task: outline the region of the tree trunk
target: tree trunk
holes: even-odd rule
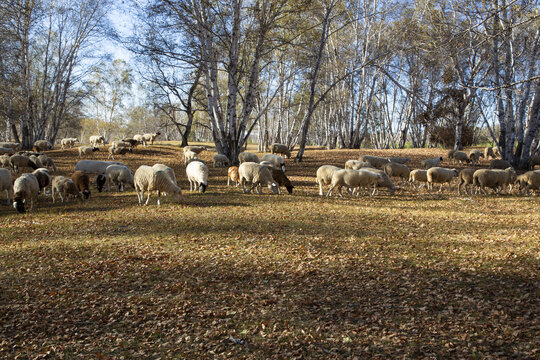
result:
[[[535,94],[531,105],[529,110],[529,114],[527,123],[527,127],[525,131],[523,145],[522,149],[521,158],[519,162],[519,167],[522,169],[527,169],[529,165],[529,161],[531,153],[531,146],[538,135],[540,126],[540,79],[535,80]]]

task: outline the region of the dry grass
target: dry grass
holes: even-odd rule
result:
[[[286,160],[289,175],[296,186],[294,195],[245,195],[237,188],[226,186],[226,169],[210,169],[210,186],[206,194],[184,192],[185,204],[177,205],[166,199],[162,206],[138,207],[135,192],[99,194],[95,190],[87,203],[53,204],[42,198],[37,211],[22,216],[2,203],[0,207],[0,358],[90,358],[113,359],[183,358],[323,358],[540,358],[540,201],[538,197],[490,196],[457,196],[455,192],[431,193],[403,188],[392,197],[385,194],[372,198],[319,198],[313,177],[320,164],[342,165],[348,158],[358,158],[358,150],[308,150],[306,161],[298,165]],[[181,161],[181,150],[169,144],[161,144],[129,154],[125,161],[132,167],[159,162],[173,165],[183,189],[189,188]],[[416,168],[422,158],[445,154],[439,149],[400,151],[368,151],[372,154],[411,156]],[[59,174],[66,175],[74,168],[76,150],[49,152],[60,167]],[[201,157],[210,161],[212,153],[204,152]]]

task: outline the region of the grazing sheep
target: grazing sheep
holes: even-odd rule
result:
[[[239,175],[238,171],[238,167],[237,166],[233,166],[228,168],[228,176],[227,183],[228,187],[230,184],[230,180],[232,180],[235,184],[237,188],[240,183]]]
[[[317,169],[316,176],[316,183],[318,184],[319,188],[319,194],[320,196],[324,196],[323,189],[323,185],[331,185],[333,175],[336,171],[341,170],[341,168],[331,165],[323,165]]]
[[[75,143],[79,142],[78,138],[63,138],[61,141],[61,149],[70,148],[75,146]]]
[[[39,184],[35,174],[25,173],[18,177],[15,181],[13,185],[13,205],[16,210],[20,213],[25,213],[25,204],[30,202],[30,209],[33,210],[34,206],[34,200],[37,204],[37,198],[39,191]]]
[[[200,146],[193,145],[189,146],[185,146],[183,149],[184,154],[185,153],[189,151],[199,154],[203,151],[207,150],[207,147],[205,146]]]
[[[245,162],[252,162],[259,163],[260,161],[259,157],[255,154],[250,152],[242,152],[238,155],[239,163],[241,164]]]
[[[395,163],[404,164],[408,162],[410,162],[411,159],[407,157],[408,158],[396,157],[388,157],[389,161]]]
[[[68,202],[69,197],[75,197],[81,201],[83,196],[79,190],[73,181],[73,180],[67,178],[63,176],[54,176],[52,183],[52,202],[55,203],[57,193],[60,197],[62,202],[64,202],[64,198]]]
[[[519,185],[520,195],[523,195],[523,190],[527,191],[526,192],[527,196],[530,196],[530,189],[540,190],[540,171],[529,171],[521,175],[516,178],[515,183]]]
[[[427,170],[427,175],[428,189],[433,190],[433,183],[440,183],[441,185],[439,191],[441,193],[444,183],[449,183],[449,187],[453,178],[458,176],[458,173],[456,169],[451,169],[439,167],[434,167]]]
[[[81,160],[75,165],[75,170],[79,170],[89,174],[97,175],[101,174],[105,174],[106,168],[110,165],[116,164],[117,165],[125,165],[124,163],[117,161],[109,161],[87,160]]]
[[[473,185],[478,193],[478,187],[482,190],[484,194],[487,194],[485,187],[488,187],[495,190],[496,193],[500,193],[501,190],[507,185],[513,184],[517,177],[516,173],[512,167],[509,167],[504,170],[496,169],[481,169],[476,171],[473,175]]]
[[[95,179],[96,185],[98,192],[102,192],[107,182],[107,177],[104,175],[106,174],[98,174]]]
[[[174,183],[177,183],[177,180],[173,169],[163,164],[155,164],[151,167],[156,170],[164,170]]]
[[[81,146],[78,148],[79,158],[82,158],[84,154],[85,155],[91,155],[95,152],[100,150],[98,149],[100,148],[96,147]]]
[[[90,190],[90,180],[89,176],[85,173],[81,171],[77,170],[71,175],[71,179],[80,192],[81,192],[85,199],[88,199],[91,193]]]
[[[142,204],[144,199],[144,192],[147,191],[149,192],[145,205],[148,205],[152,191],[157,191],[158,195],[157,205],[160,206],[161,192],[173,195],[179,203],[183,201],[181,189],[176,183],[172,181],[166,171],[153,169],[151,166],[141,165],[136,171],[134,177],[134,183],[138,198],[139,204]]]
[[[160,131],[155,133],[146,133],[142,135],[143,141],[143,146],[145,146],[146,147],[149,142],[152,146],[154,142],[159,135],[161,135]]]
[[[330,197],[334,188],[337,187],[339,196],[342,197],[341,188],[345,186],[353,190],[353,194],[357,190],[356,197],[359,197],[360,189],[373,186],[373,191],[370,196],[374,196],[376,188],[381,176],[374,172],[367,170],[357,170],[344,169],[335,171],[332,177],[332,181],[331,186],[327,194],[328,197]]]
[[[11,168],[10,156],[6,155],[0,155],[0,167],[5,168]]]
[[[134,148],[141,144],[142,142],[142,141],[132,138],[126,138],[121,141],[127,143],[131,146],[130,147]]]
[[[0,192],[5,191],[6,191],[7,197],[7,204],[9,205],[13,196],[13,180],[11,172],[7,169],[0,169]]]
[[[287,146],[288,145],[275,143],[270,146],[271,155],[272,154],[281,154],[285,156],[287,158],[291,158],[291,153]]]
[[[209,171],[207,166],[203,163],[199,161],[192,161],[187,165],[186,170],[186,174],[188,178],[190,185],[190,191],[196,191],[198,187],[200,193],[204,193],[208,185],[208,173]]]
[[[262,186],[266,185],[273,195],[279,193],[278,185],[274,180],[272,176],[271,172],[269,168],[253,162],[245,162],[240,165],[238,170],[239,174],[240,182],[242,185],[243,193],[250,193],[257,186],[258,193],[262,195]],[[247,191],[245,184],[253,184]]]
[[[427,170],[417,169],[410,171],[409,180],[409,182],[412,183],[417,182],[421,182],[422,184],[418,187],[420,188],[426,185],[427,183]]]
[[[459,172],[458,181],[459,179],[458,190],[458,194],[461,195],[461,190],[463,185],[466,192],[464,193],[469,194],[467,187],[467,185],[472,185],[473,183],[473,178],[474,172],[477,170],[473,169],[464,169]]]
[[[125,185],[129,185],[135,188],[134,181],[134,176],[131,170],[127,166],[123,165],[118,165],[115,164],[107,166],[105,173],[107,186],[107,191],[111,191],[111,184],[116,185],[119,191],[124,191]]]
[[[529,164],[529,169],[533,171],[536,165],[540,165],[540,155],[534,155],[530,157]]]
[[[228,167],[230,162],[226,155],[220,154],[215,154],[213,157],[213,167]]]
[[[7,148],[9,148],[13,150],[14,151],[19,151],[21,147],[21,145],[20,143],[10,142],[0,142],[0,147]]]
[[[440,155],[439,157],[428,159],[423,160],[422,163],[422,164],[426,170],[427,170],[433,167],[438,167],[440,162],[444,160],[443,159]]]
[[[199,159],[197,153],[191,151],[188,151],[184,152],[184,164],[186,164],[186,165],[192,161],[197,160]]]
[[[29,158],[37,167],[38,168],[43,168],[44,166],[36,155],[30,155]]]
[[[97,147],[99,143],[100,144],[105,144],[105,140],[104,136],[94,135],[95,136],[90,136],[89,140],[91,147]]]
[[[292,193],[294,187],[283,171],[278,169],[271,169],[271,173],[274,180],[278,185],[278,194],[280,194],[279,187],[280,186],[284,186],[287,190],[289,194],[293,194]]]
[[[39,155],[38,158],[41,162],[44,167],[53,169],[51,170],[55,172],[56,172],[57,169],[53,159],[48,156],[43,154],[44,155]]]
[[[388,162],[390,163],[385,164],[383,169],[386,174],[390,177],[401,177],[403,183],[405,180],[406,182],[409,177],[410,173],[410,169],[405,165],[400,163]]]
[[[508,161],[501,159],[493,159],[495,160],[491,160],[490,164],[489,169],[499,169],[503,170],[512,166]]]
[[[144,146],[145,141],[144,143],[143,135],[137,134],[133,136],[133,139],[137,141]]]
[[[358,170],[362,168],[375,168],[368,162],[364,162],[357,160],[347,160],[345,164],[345,169],[349,169]]]
[[[13,168],[15,172],[18,172],[20,168],[30,168],[34,170],[38,168],[38,167],[29,157],[21,155],[12,155],[10,158],[11,167]]]
[[[379,190],[378,189],[382,187],[387,188],[390,194],[390,195],[394,195],[395,191],[395,186],[390,178],[384,171],[379,169],[364,168],[361,170],[368,171],[369,171],[380,176],[378,180],[377,181],[375,194],[379,194]]]
[[[494,159],[498,157],[495,154],[495,153],[494,149],[498,149],[495,147],[485,147],[484,152],[484,156],[488,161],[490,157]],[[498,153],[498,150],[497,151]]]
[[[376,156],[364,155],[359,160],[363,162],[367,162],[371,164],[374,168],[380,169],[389,162],[389,158],[380,157]]]
[[[123,155],[123,156],[129,152],[129,153],[133,153],[133,150],[129,147],[120,147],[110,146],[108,150],[109,154],[108,158],[112,158],[114,161],[114,155]]]
[[[51,185],[52,181],[52,177],[51,176],[46,168],[39,168],[32,172],[32,173],[36,178],[38,180],[39,188],[40,192],[50,185]]]
[[[9,148],[0,147],[0,155],[4,155],[6,154],[13,155],[14,151],[13,149]]]
[[[53,146],[49,141],[45,140],[38,140],[35,142],[33,147],[35,152],[41,152],[49,150],[53,148]]]
[[[454,162],[457,161],[461,163],[465,163],[469,164],[471,162],[468,156],[465,152],[459,151],[455,151],[453,158]]]
[[[479,159],[484,157],[484,154],[479,151],[475,149],[469,152],[469,158],[472,164],[475,165],[481,160]]]
[[[266,154],[262,156],[261,160],[263,161],[267,161],[271,162],[276,169],[281,169],[284,173],[285,171],[285,166],[284,162],[283,157],[279,155],[270,154]]]

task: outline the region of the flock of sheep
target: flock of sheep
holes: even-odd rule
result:
[[[148,204],[153,191],[157,192],[157,204],[160,205],[162,195],[170,196],[178,202],[184,201],[173,169],[163,164],[142,165],[134,172],[120,161],[78,160],[71,177],[50,176],[56,169],[55,161],[43,152],[53,148],[52,144],[41,139],[34,144],[34,152],[20,151],[20,143],[0,143],[0,191],[6,191],[8,205],[12,200],[15,210],[25,213],[25,205],[29,204],[32,209],[40,193],[50,191],[52,203],[58,195],[63,203],[71,197],[88,199],[91,193],[90,184],[93,178],[99,191],[111,189],[111,185],[122,191],[129,185],[136,190],[139,204]],[[458,179],[458,193],[487,193],[486,188],[490,188],[499,193],[506,188],[509,193],[515,185],[521,193],[540,189],[540,171],[534,171],[535,165],[540,165],[540,155],[532,156],[530,164],[531,170],[519,177],[508,162],[497,158],[496,148],[487,147],[483,153],[475,149],[468,153],[451,150],[448,154],[448,161],[477,165],[481,158],[492,158],[489,169],[466,168],[459,172],[455,169],[441,167],[442,157],[422,160],[423,169],[410,170],[407,165],[409,158],[364,155],[357,160],[347,160],[343,169],[332,165],[323,165],[316,171],[316,182],[319,187],[319,195],[324,196],[323,186],[330,186],[325,196],[330,196],[336,188],[341,197],[344,186],[354,197],[367,190],[371,197],[384,187],[393,195],[396,189],[393,179],[415,186],[425,186],[432,191],[435,184],[440,184],[440,192],[446,183],[451,183],[454,178]],[[270,147],[271,153],[258,157],[255,153],[243,152],[239,154],[240,166],[231,166],[229,159],[221,154],[214,154],[213,167],[228,167],[227,185],[242,186],[243,193],[249,193],[255,189],[261,194],[263,187],[267,187],[272,194],[279,194],[281,185],[291,194],[294,187],[286,175],[284,158],[291,158],[290,150],[284,144],[274,144]],[[209,148],[203,146],[187,146],[182,149],[187,179],[190,184],[190,191],[206,192],[209,170],[205,161],[199,159],[199,154]],[[132,138],[112,142],[108,149],[110,158],[132,152],[137,145],[150,146],[160,134],[158,133],[137,135]],[[99,150],[99,145],[105,143],[103,136],[91,136],[89,146],[79,146],[79,157],[88,156]],[[80,141],[76,138],[66,138],[61,141],[61,149],[72,148]],[[32,173],[24,173],[15,179],[12,172],[17,173],[25,168],[32,169]]]

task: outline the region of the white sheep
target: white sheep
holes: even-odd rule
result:
[[[516,178],[515,183],[519,185],[520,195],[522,195],[524,189],[528,197],[530,194],[529,190],[531,189],[540,190],[540,171],[529,171],[521,175]]]
[[[259,163],[260,161],[259,157],[255,154],[250,152],[242,152],[238,155],[239,163],[241,164],[245,162],[252,162]]]
[[[155,164],[151,167],[156,170],[164,170],[174,183],[177,183],[177,180],[173,169],[163,164]]]
[[[18,177],[15,181],[13,185],[13,205],[16,210],[20,213],[25,213],[25,204],[30,203],[30,209],[33,210],[35,201],[37,204],[37,198],[39,191],[39,184],[37,179],[35,175],[27,173],[25,173]]]
[[[496,159],[499,154],[498,148],[496,147],[486,147],[484,150],[484,158],[485,156],[486,160],[489,160],[490,157],[494,159]]]
[[[286,144],[273,143],[270,147],[271,153],[274,154],[281,154],[285,156],[287,158],[291,158],[291,153]]]
[[[222,154],[215,154],[213,157],[213,167],[225,167],[229,166],[230,162],[227,156],[226,156]]]
[[[79,170],[89,174],[97,175],[101,174],[105,174],[106,168],[110,165],[126,165],[122,162],[116,161],[109,161],[87,160],[82,160],[78,162],[75,167],[75,170]]]
[[[374,168],[381,169],[385,164],[389,162],[389,159],[384,157],[373,156],[369,155],[362,155],[359,160],[363,162],[367,162],[371,164]]]
[[[458,177],[458,173],[456,169],[451,169],[439,167],[435,167],[428,169],[427,174],[428,189],[433,191],[433,183],[441,183],[440,190],[441,193],[444,183],[450,183],[454,177]]]
[[[390,194],[390,195],[394,195],[395,191],[395,186],[390,178],[383,170],[371,168],[364,168],[361,170],[368,171],[369,171],[376,174],[380,176],[376,185],[376,189],[375,194],[379,194],[379,188],[382,187],[387,188]]]
[[[91,146],[93,147],[97,147],[99,143],[100,144],[105,144],[105,140],[104,136],[94,135],[92,136],[90,136],[89,141]]]
[[[75,144],[75,143],[79,142],[78,138],[63,138],[61,141],[61,149],[70,148],[74,146]]]
[[[416,169],[411,171],[409,176],[409,180],[410,184],[419,182],[422,183],[419,187],[419,189],[427,184],[427,170],[420,169]]]
[[[477,170],[473,169],[464,169],[459,172],[458,181],[459,179],[458,189],[458,193],[460,196],[462,187],[463,185],[465,189],[465,193],[467,194],[469,193],[467,187],[467,185],[472,185],[473,183],[473,178],[474,172]]]
[[[440,156],[439,157],[428,159],[426,159],[422,160],[422,164],[426,170],[427,170],[433,167],[438,167],[440,162],[444,159]]]
[[[78,149],[79,158],[82,158],[84,154],[85,155],[92,155],[94,152],[99,151],[99,148],[94,146],[90,147],[86,146],[80,146]]]
[[[143,141],[143,146],[147,146],[149,142],[152,146],[158,136],[162,134],[159,132],[155,132],[157,133],[146,133],[142,135]]]
[[[199,161],[192,161],[187,165],[186,170],[186,175],[190,184],[190,191],[195,191],[198,189],[200,193],[204,193],[208,185],[208,175],[209,171],[207,166],[203,162]]]
[[[269,168],[253,162],[244,162],[239,166],[238,170],[240,182],[242,186],[243,193],[249,193],[255,188],[257,188],[259,194],[262,194],[262,186],[267,186],[271,193],[275,194],[279,194],[278,184],[274,180],[272,176],[271,172]],[[246,184],[251,184],[252,186],[246,191]]]
[[[138,134],[137,134],[133,136],[133,139],[136,140],[136,141],[144,146],[145,146],[145,142],[143,136],[144,135]]]
[[[137,193],[139,204],[142,204],[144,199],[144,191],[149,191],[147,201],[143,204],[148,205],[152,192],[157,190],[158,196],[157,205],[160,206],[160,198],[162,192],[175,196],[178,202],[182,202],[183,200],[181,189],[176,183],[172,181],[166,171],[153,169],[151,166],[141,165],[136,171],[134,177],[135,189]]]
[[[365,162],[357,160],[354,160],[350,159],[352,160],[347,160],[345,164],[345,169],[349,169],[358,170],[364,168],[374,168],[369,162]]]
[[[52,181],[52,190],[51,194],[52,198],[52,202],[55,203],[57,193],[60,197],[62,202],[66,201],[67,203],[70,196],[78,198],[78,200],[82,201],[83,195],[72,179],[61,176],[55,176]]]
[[[409,180],[410,170],[406,165],[399,163],[390,162],[386,164],[385,164],[383,168],[384,172],[390,177],[398,177],[402,179],[402,182]]]
[[[476,189],[477,194],[478,192],[478,188],[482,190],[484,194],[487,194],[486,187],[488,187],[495,190],[496,193],[500,193],[500,192],[506,185],[510,185],[514,183],[517,177],[516,173],[512,167],[509,167],[504,170],[496,169],[481,169],[474,172],[473,177],[473,185]]]
[[[110,165],[106,168],[105,172],[107,187],[107,191],[110,191],[111,187],[111,183],[117,186],[118,191],[124,191],[126,185],[131,185],[134,189],[134,176],[131,170],[127,166],[123,165]]]
[[[54,173],[57,169],[56,166],[53,160],[53,159],[48,156],[43,154],[44,155],[39,155],[38,158],[41,162],[43,166],[47,168],[51,168]]]
[[[203,151],[207,150],[207,148],[206,146],[190,145],[189,146],[185,146],[183,149],[184,154],[185,153],[189,151],[191,151],[197,154],[199,154]]]
[[[381,176],[374,172],[367,170],[360,170],[342,169],[334,172],[332,179],[331,186],[327,194],[328,197],[331,196],[333,189],[337,186],[339,196],[342,197],[341,190],[343,186],[345,186],[353,190],[353,194],[356,190],[356,197],[358,197],[360,192],[360,188],[368,188],[373,185],[373,191],[370,196],[374,196],[376,188]]]
[[[2,191],[6,191],[7,197],[7,204],[9,205],[13,196],[13,178],[11,172],[7,169],[0,169],[0,192]]]
[[[190,151],[186,151],[185,153],[184,151],[184,164],[187,164],[194,160],[198,160],[198,154],[194,152]]]
[[[333,174],[337,171],[342,169],[338,167],[331,165],[323,165],[318,168],[316,174],[316,183],[318,184],[319,188],[319,194],[320,196],[324,196],[323,189],[323,185],[331,185]]]
[[[284,161],[282,156],[273,154],[266,154],[262,156],[261,161],[268,161],[272,163],[274,167],[274,168],[279,169],[285,172],[285,166]]]
[[[114,161],[114,155],[124,155],[128,153],[128,152],[132,153],[133,151],[131,147],[115,146],[110,146],[108,149],[109,154],[108,158],[112,158]]]

